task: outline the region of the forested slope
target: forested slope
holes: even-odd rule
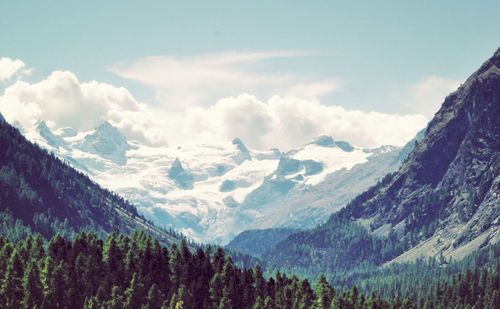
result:
[[[0,231],[5,235],[22,238],[31,232],[37,232],[50,239],[56,232],[69,237],[82,231],[91,230],[96,231],[100,236],[105,236],[113,230],[118,230],[124,233],[129,233],[136,229],[144,229],[165,243],[176,242],[180,239],[175,234],[159,229],[139,215],[135,207],[119,196],[99,186],[84,175],[23,137],[17,129],[0,119]]]

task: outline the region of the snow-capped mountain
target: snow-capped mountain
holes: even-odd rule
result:
[[[400,166],[405,157],[401,148],[386,146],[369,150],[351,146],[347,142],[335,141],[331,136],[321,136],[299,149],[283,153],[276,149],[265,151],[249,150],[238,137],[232,141],[212,141],[205,143],[189,143],[166,147],[150,147],[135,141],[128,141],[117,129],[107,122],[89,132],[78,132],[70,128],[63,128],[51,131],[42,120],[34,129],[25,131],[26,136],[88,174],[98,183],[119,193],[135,204],[150,219],[161,226],[174,228],[198,241],[225,243],[242,231],[251,228],[287,227],[309,228],[325,220],[334,211],[373,184],[387,173],[394,171]]]

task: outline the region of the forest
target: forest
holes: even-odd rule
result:
[[[348,289],[334,288],[322,274],[313,282],[277,271],[270,277],[265,277],[260,266],[242,269],[236,266],[229,255],[220,247],[205,246],[192,251],[183,240],[166,248],[157,240],[142,231],[135,231],[129,236],[113,232],[105,239],[100,239],[95,232],[79,233],[73,241],[65,240],[59,233],[46,242],[40,234],[26,237],[24,241],[12,242],[6,238],[0,238],[0,308],[294,308],[494,308],[500,304],[500,260],[488,267],[470,269],[452,276],[450,280],[441,280],[431,287],[427,296],[415,299],[399,297],[398,287],[412,286],[413,278],[401,276],[391,285],[398,295],[391,297],[383,297],[373,291],[363,295],[355,285]]]

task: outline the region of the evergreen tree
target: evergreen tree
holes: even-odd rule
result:
[[[125,304],[124,303],[124,297],[122,293],[120,293],[120,287],[116,286],[112,288],[110,300],[106,301],[104,306],[110,309],[117,309],[124,308]]]
[[[43,287],[42,283],[40,279],[40,273],[37,265],[35,262],[31,262],[28,267],[24,274],[22,287],[23,285],[24,297],[22,301],[23,308],[38,308],[41,306],[43,299]]]
[[[326,278],[323,274],[318,277],[318,278],[316,282],[316,287],[315,292],[317,296],[316,305],[317,308],[325,309],[329,308],[332,300],[335,294],[334,288],[330,285],[326,279]]]
[[[46,267],[44,271],[45,275],[45,287],[44,292],[45,296],[42,304],[42,308],[63,308],[65,304],[65,300],[69,300],[66,296],[66,290],[68,279],[64,270],[65,266],[62,261],[55,266],[51,264],[56,262],[49,256],[47,256],[46,263]],[[52,271],[48,271],[48,269],[52,269]]]
[[[149,290],[147,295],[146,302],[142,307],[144,309],[153,309],[160,308],[163,302],[164,297],[160,291],[157,287],[156,284],[152,284]]]
[[[135,272],[128,288],[125,292],[125,296],[126,298],[125,303],[125,307],[134,308],[140,308],[146,298],[144,284],[140,281],[138,276]]]
[[[0,291],[0,301],[4,304],[6,308],[20,308],[24,296],[23,283],[23,275],[24,271],[21,259],[17,249],[14,249],[8,261],[5,275]]]

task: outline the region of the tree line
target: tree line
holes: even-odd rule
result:
[[[500,261],[493,267],[476,268],[454,275],[450,281],[439,281],[428,296],[415,299],[403,298],[398,295],[391,297],[384,297],[373,291],[363,295],[355,285],[349,289],[335,289],[322,274],[311,284],[308,280],[276,271],[273,276],[265,277],[259,265],[249,268],[238,268],[222,248],[209,246],[194,250],[187,246],[185,239],[167,248],[143,231],[135,231],[129,236],[113,232],[105,239],[100,239],[95,232],[80,233],[71,242],[58,234],[46,243],[40,233],[17,243],[0,236],[0,308],[205,308],[405,308],[494,308],[500,304]]]

